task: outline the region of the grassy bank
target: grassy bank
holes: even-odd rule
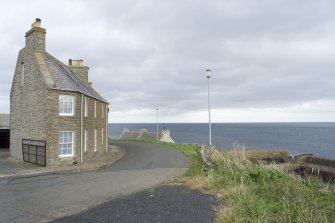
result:
[[[265,166],[253,164],[249,161],[244,159],[238,154],[231,152],[214,151],[209,158],[213,165],[212,169],[207,176],[203,176],[198,179],[204,187],[208,188],[214,192],[220,194],[223,205],[218,211],[218,222],[305,222],[335,222],[335,201],[334,186],[325,184],[315,177],[308,177],[304,183],[298,176],[288,174],[274,166]]]
[[[335,200],[334,185],[325,184],[315,177],[308,177],[304,183],[299,176],[289,174],[275,166],[269,166],[253,164],[242,156],[241,153],[228,152],[215,150],[211,152],[208,158],[214,167],[207,173],[202,169],[202,163],[194,145],[161,143],[176,148],[188,156],[192,163],[190,170],[187,175],[192,177],[189,182],[192,186],[205,188],[214,194],[218,194],[222,202],[222,206],[217,211],[217,222],[293,222],[300,223],[313,222],[317,223],[326,222],[335,222]]]
[[[185,176],[189,177],[188,183],[191,187],[205,189],[211,193],[217,195],[221,201],[222,206],[217,209],[217,222],[258,222],[262,223],[271,222],[295,222],[300,223],[313,222],[317,223],[326,222],[335,222],[335,200],[334,185],[322,183],[320,180],[314,177],[309,177],[303,182],[299,176],[289,174],[275,166],[268,165],[268,166],[255,164],[244,158],[240,153],[212,150],[207,157],[212,164],[212,168],[209,172],[204,171],[203,165],[198,151],[196,146],[188,144],[175,144],[159,142],[161,144],[175,148],[185,154],[191,160],[191,166]],[[143,142],[158,143],[155,141],[141,141]]]

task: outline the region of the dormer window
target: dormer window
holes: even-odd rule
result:
[[[68,95],[59,95],[59,115],[62,116],[74,116],[74,96]]]

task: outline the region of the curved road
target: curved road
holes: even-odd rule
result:
[[[161,145],[132,142],[123,142],[121,141],[112,143],[124,148],[127,152],[123,158],[104,170],[88,173],[64,175],[54,175],[26,178],[19,179],[6,182],[0,182],[0,222],[45,222],[82,211],[112,199],[149,188],[159,183],[172,179],[181,175],[187,169],[188,161],[186,157],[178,151]]]

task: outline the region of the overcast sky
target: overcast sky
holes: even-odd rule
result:
[[[162,1],[157,0],[123,1],[67,1],[63,0],[51,1],[2,1],[0,19],[0,113],[8,113],[11,84],[18,52],[24,45],[24,35],[36,18],[42,18],[42,27],[47,29],[47,51],[65,63],[69,58],[82,59],[90,67],[89,78],[95,87],[110,103],[110,122],[156,122],[155,105],[159,106],[160,122],[204,122],[208,120],[206,68],[212,69],[211,90],[212,121],[217,122],[252,122],[335,121],[335,1],[317,0],[282,0],[224,0],[180,1],[176,0]]]

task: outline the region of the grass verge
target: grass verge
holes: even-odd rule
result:
[[[184,175],[189,178],[188,184],[193,187],[205,189],[218,196],[222,203],[221,207],[217,208],[217,217],[216,222],[224,223],[237,222],[258,222],[265,223],[269,222],[322,223],[335,222],[335,188],[333,184],[326,184],[315,177],[309,177],[303,182],[299,176],[290,174],[274,166],[257,165],[242,157],[241,153],[228,152],[216,150],[212,151],[208,157],[213,166],[209,172],[203,171],[203,165],[201,161],[197,147],[189,144],[177,144],[158,142],[160,144],[169,146],[178,150],[185,154],[189,159],[191,163],[189,170]],[[139,142],[157,143],[156,141],[148,140],[144,140]]]
[[[221,200],[223,205],[218,210],[217,222],[294,222],[298,223],[315,222],[335,222],[335,200],[334,185],[324,183],[315,177],[309,177],[304,181],[298,176],[287,173],[273,165],[268,166],[253,164],[249,160],[245,159],[238,153],[214,150],[208,158],[214,166],[207,176],[203,175],[202,178],[205,187],[215,193],[220,194]]]

